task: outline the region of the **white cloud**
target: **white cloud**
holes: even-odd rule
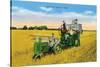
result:
[[[41,9],[48,12],[49,11],[50,11],[54,8],[48,7],[40,7],[40,9]]]
[[[30,14],[34,13],[32,11],[22,8],[21,8],[14,6],[12,8],[12,14],[15,15],[21,15]]]
[[[74,19],[77,18],[79,19],[79,22],[84,23],[85,22],[89,23],[94,22],[96,22],[96,16],[94,16],[87,14],[83,14],[86,13],[93,13],[89,11],[86,11],[83,13],[70,12],[66,12],[59,14],[49,14],[45,12],[35,12],[27,9],[21,8],[15,6],[13,7],[12,8],[13,12],[12,13],[13,20],[17,21],[21,22],[19,21],[28,22],[54,22],[52,23],[57,22],[62,22],[60,21],[64,20],[69,23]],[[48,8],[48,9],[41,7],[43,9],[47,11],[53,10],[51,9],[53,8]]]
[[[83,13],[89,15],[93,14],[93,11],[86,11]]]

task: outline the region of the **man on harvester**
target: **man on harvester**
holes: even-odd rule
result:
[[[72,36],[73,40],[74,40],[73,43],[75,46],[79,46],[80,44],[80,33],[82,33],[82,25],[77,23],[78,21],[78,19],[74,19],[72,22],[71,26],[71,30],[74,32]]]
[[[54,48],[56,41],[56,39],[53,32],[52,35],[49,40],[48,47],[49,45],[49,53],[51,53],[55,54],[55,52]]]

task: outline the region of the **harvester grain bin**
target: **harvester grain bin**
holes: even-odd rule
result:
[[[71,22],[73,23],[69,25],[70,29],[76,31],[80,33],[82,33],[82,24],[79,24],[77,19],[75,19]]]

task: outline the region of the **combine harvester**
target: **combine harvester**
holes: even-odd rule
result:
[[[40,60],[41,56],[48,54],[56,54],[62,51],[62,49],[65,49],[69,47],[75,46],[77,46],[75,47],[80,46],[80,35],[83,31],[82,28],[82,24],[81,24],[76,23],[79,21],[76,19],[75,18],[72,22],[72,24],[66,24],[63,20],[63,23],[60,28],[60,34],[61,32],[60,37],[61,35],[60,39],[57,39],[54,34],[53,32],[51,35],[44,35],[46,36],[38,35],[31,35],[33,36],[35,41],[33,47],[34,45],[33,52],[33,59],[35,59],[39,58]]]

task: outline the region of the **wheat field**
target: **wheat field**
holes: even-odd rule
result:
[[[74,47],[66,49],[59,53],[54,55],[55,54],[52,54],[44,56],[39,60],[40,59],[36,60],[32,60],[32,56],[33,52],[32,51],[34,43],[34,40],[32,39],[33,37],[29,35],[37,34],[46,35],[44,34],[51,35],[53,32],[57,38],[60,38],[59,31],[53,30],[11,30],[11,48],[12,46],[11,50],[12,48],[11,53],[12,53],[11,55],[12,59],[11,57],[12,65],[15,66],[23,66],[28,65],[47,64],[56,64],[60,63],[58,64],[69,63],[84,62],[96,61],[96,32],[94,31],[83,31],[83,34],[81,34],[81,45],[78,47]]]

